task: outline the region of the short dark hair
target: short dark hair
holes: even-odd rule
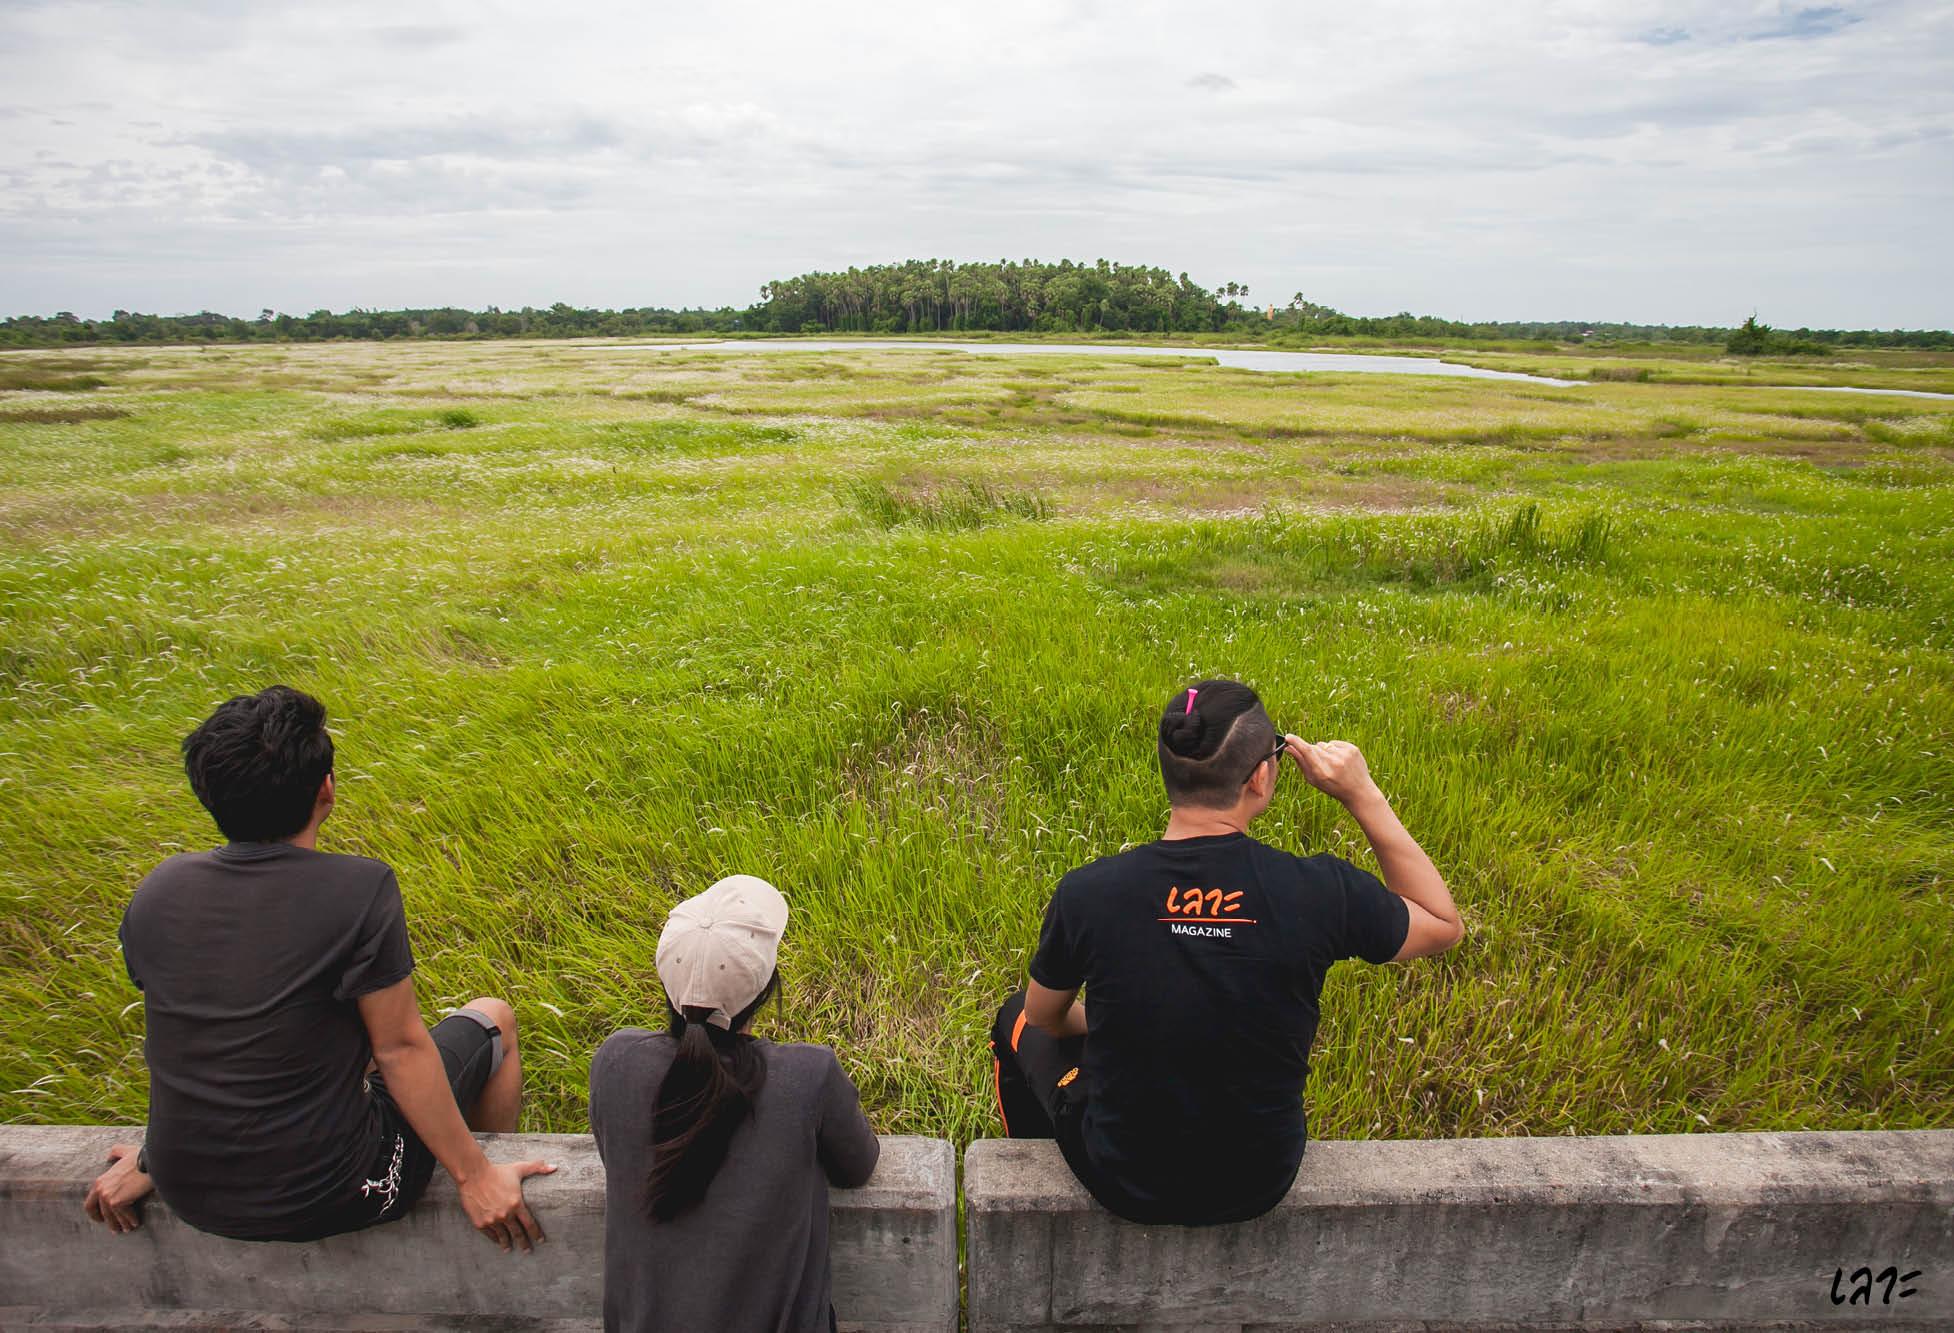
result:
[[[290,687],[274,684],[255,695],[234,697],[221,705],[181,743],[185,767],[192,789],[225,836],[234,841],[278,841],[302,831],[311,820],[320,783],[333,771],[334,745],[325,728],[326,710],[317,699]]]
[[[1278,741],[1278,732],[1252,688],[1233,680],[1209,679],[1177,692],[1164,709],[1159,726],[1158,750],[1164,784],[1171,804],[1224,809],[1234,805],[1245,782]]]

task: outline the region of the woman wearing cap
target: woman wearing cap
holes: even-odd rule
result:
[[[857,1091],[828,1046],[768,1043],[747,1031],[758,1010],[778,991],[777,952],[789,911],[782,894],[762,879],[736,874],[674,907],[660,936],[655,963],[668,1000],[669,1031],[623,1028],[599,1047],[590,1069],[590,1121],[607,1176],[603,1304],[606,1330],[771,1330],[806,1333],[834,1328],[828,1249],[828,1185],[853,1188],[866,1182],[877,1160],[879,1143],[860,1108]]]

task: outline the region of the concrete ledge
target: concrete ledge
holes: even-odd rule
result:
[[[1060,1329],[1385,1330],[1954,1328],[1954,1131],[1855,1132],[1311,1143],[1295,1188],[1276,1210],[1249,1223],[1210,1228],[1144,1227],[1119,1220],[1090,1200],[1049,1142],[986,1140],[970,1145],[964,1169],[970,1329],[975,1333],[1054,1333]],[[1920,1272],[1908,1283],[1874,1289],[1871,1304],[1833,1304],[1833,1277],[1863,1267]]]
[[[0,1125],[0,1327],[71,1328],[438,1329],[544,1330],[566,1333],[601,1326],[604,1171],[589,1135],[480,1136],[496,1160],[548,1159],[559,1172],[527,1181],[526,1194],[550,1238],[531,1255],[504,1254],[470,1228],[447,1175],[438,1170],[425,1198],[404,1218],[384,1227],[306,1244],[236,1242],[196,1232],[152,1199],[139,1231],[118,1237],[84,1218],[81,1203],[112,1142],[140,1140],[139,1129]],[[915,1137],[887,1137],[875,1175],[863,1189],[832,1192],[831,1243],[835,1301],[842,1328],[890,1333],[951,1333],[959,1321],[955,1158],[949,1142]]]

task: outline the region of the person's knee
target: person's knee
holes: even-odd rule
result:
[[[501,1034],[504,1059],[514,1055],[517,1047],[517,1021],[513,1008],[506,1002],[496,997],[479,997],[470,1001],[465,1007],[483,1015],[495,1023]]]
[[[993,1048],[1004,1052],[1012,1049],[1010,1038],[1023,1011],[1026,995],[1022,988],[1006,997],[994,1020],[991,1035]]]

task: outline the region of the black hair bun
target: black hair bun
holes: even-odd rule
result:
[[[1161,717],[1159,740],[1166,751],[1179,758],[1196,761],[1210,760],[1225,747],[1241,716],[1261,707],[1255,691],[1239,681],[1218,678],[1201,681],[1191,689],[1182,689],[1169,700]]]
[[[1204,744],[1208,738],[1208,725],[1201,713],[1197,702],[1196,707],[1191,712],[1183,706],[1177,708],[1172,705],[1162,719],[1160,738],[1170,751],[1184,758],[1200,757],[1204,751],[1213,747]]]

